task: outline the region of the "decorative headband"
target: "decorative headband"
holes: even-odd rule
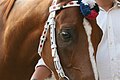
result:
[[[80,4],[80,10],[81,12],[86,18],[91,19],[95,19],[97,16],[99,11],[99,7],[98,6],[94,0],[78,0]]]
[[[70,1],[70,2],[66,4],[67,3],[61,3],[54,5],[51,6],[49,10],[49,12],[50,12],[63,9],[69,7],[76,6],[80,6],[80,10],[81,12],[86,18],[91,19],[96,19],[97,16],[99,11],[99,7],[98,6],[94,0],[72,0],[74,1]]]

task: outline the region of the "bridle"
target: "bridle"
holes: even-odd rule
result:
[[[57,73],[58,73],[60,79],[61,78],[67,78],[65,79],[70,80],[65,74],[60,62],[59,56],[58,55],[56,42],[55,33],[56,23],[55,21],[56,11],[66,8],[71,7],[75,7],[75,6],[79,7],[80,5],[78,1],[78,0],[71,1],[64,5],[61,5],[61,3],[57,4],[57,0],[53,0],[52,4],[53,5],[49,7],[49,11],[50,13],[48,19],[45,24],[43,32],[41,38],[40,36],[40,41],[38,51],[39,55],[41,56],[42,51],[47,35],[49,28],[50,30],[50,37],[51,45],[52,55],[54,63],[55,68]],[[95,78],[95,80],[98,80],[98,76],[97,69],[95,61],[94,54],[93,56],[94,51],[93,47],[91,43],[90,37],[88,37],[89,46],[90,59],[92,64],[94,74]],[[85,22],[83,23],[85,27],[86,26],[90,26],[89,22],[85,19],[84,20]],[[88,32],[88,36],[92,33],[89,34]]]

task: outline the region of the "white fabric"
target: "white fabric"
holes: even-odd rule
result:
[[[115,2],[114,6],[106,12],[105,10],[101,9],[99,14],[97,18],[97,22],[101,29],[102,29],[103,33],[102,39],[98,47],[97,55],[96,59],[97,57],[97,64],[99,75],[100,80],[120,80],[120,4],[119,2]]]
[[[44,66],[46,66],[45,61],[44,63],[43,58],[39,59],[39,60],[36,66],[34,67],[36,68],[43,65]]]
[[[98,74],[97,67],[94,54],[94,50],[93,45],[91,39],[92,29],[91,25],[88,21],[88,20],[84,18],[83,21],[84,28],[86,32],[88,38],[89,48],[88,46],[90,59],[92,65],[93,73],[94,71],[95,80],[98,80]]]

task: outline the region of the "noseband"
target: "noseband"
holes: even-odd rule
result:
[[[71,1],[64,5],[60,4],[62,3],[57,4],[57,0],[53,0],[52,4],[53,5],[49,7],[49,11],[50,13],[48,19],[45,24],[43,32],[41,37],[40,40],[38,51],[38,52],[41,57],[41,53],[46,39],[49,28],[50,28],[50,35],[51,47],[52,55],[54,63],[55,68],[57,73],[58,73],[60,79],[61,78],[67,78],[65,79],[70,80],[65,74],[61,65],[57,50],[56,40],[55,35],[56,22],[55,21],[56,11],[59,10],[70,7],[75,7],[75,6],[79,7],[80,5],[78,1],[77,0]],[[92,63],[94,75],[95,75],[95,80],[98,80],[97,68],[96,67],[95,59],[93,55],[94,51],[93,50],[94,50],[92,46],[92,50],[91,52],[89,49],[91,63]],[[87,22],[87,25],[86,23],[84,24],[88,26],[88,22],[85,20],[83,20]],[[93,44],[89,43],[89,47],[90,46]],[[88,38],[88,42],[90,41]]]

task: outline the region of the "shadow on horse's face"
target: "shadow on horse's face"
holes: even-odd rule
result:
[[[94,78],[94,74],[92,68],[89,56],[88,43],[87,36],[85,30],[83,26],[83,18],[84,18],[80,12],[79,7],[70,7],[72,8],[67,8],[62,10],[58,12],[57,11],[56,20],[57,24],[56,25],[57,27],[56,32],[56,36],[57,42],[58,52],[60,59],[62,65],[66,75],[71,79],[69,80],[95,80]],[[53,61],[48,59],[53,58],[49,56],[51,55],[47,55],[48,54],[50,50],[47,50],[46,52],[47,58],[46,56],[47,60],[45,60],[46,64],[55,72],[53,66],[51,65]],[[46,46],[47,45],[48,42],[46,42]],[[43,59],[44,58],[45,55],[43,55]]]

